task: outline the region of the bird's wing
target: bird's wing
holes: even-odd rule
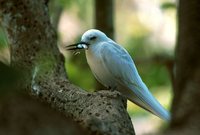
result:
[[[101,52],[102,62],[105,67],[113,76],[118,84],[120,84],[123,88],[130,89],[128,90],[120,90],[121,92],[127,96],[127,98],[141,107],[147,110],[164,119],[169,120],[169,116],[170,117],[168,113],[151,94],[146,86],[141,79],[138,73],[134,63],[131,57],[125,49],[114,42],[110,41],[111,42],[106,42],[102,43]]]
[[[105,66],[116,79],[120,80],[127,85],[131,84],[135,86],[136,87],[140,87],[144,85],[138,73],[134,63],[131,57],[125,49],[118,45],[112,42],[105,42],[101,45],[103,46],[101,50],[102,58],[104,66]]]

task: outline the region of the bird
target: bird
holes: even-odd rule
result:
[[[66,50],[75,50],[84,49],[85,51],[87,62],[93,74],[98,81],[107,88],[112,90],[116,90],[118,91],[129,100],[139,106],[157,116],[164,120],[169,121],[170,119],[170,114],[156,99],[151,93],[145,84],[142,80],[138,72],[133,60],[125,48],[124,48],[108,37],[104,33],[99,30],[95,29],[89,29],[81,36],[81,42],[66,46]]]

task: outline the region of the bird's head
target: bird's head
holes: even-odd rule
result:
[[[88,49],[89,47],[90,46],[91,46],[100,42],[105,41],[109,38],[102,32],[98,30],[94,29],[91,29],[87,31],[82,35],[81,42],[67,46],[66,47],[67,50],[71,50],[82,49]]]
[[[104,41],[107,39],[107,36],[102,32],[98,30],[94,29],[91,29],[87,31],[82,35],[81,42],[85,42],[87,44],[92,45],[99,42]]]

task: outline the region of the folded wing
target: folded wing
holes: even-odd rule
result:
[[[118,89],[121,93],[125,95],[131,101],[135,103],[139,106],[151,112],[159,117],[163,119],[167,120],[171,119],[169,114],[160,104],[153,96],[149,91],[148,89],[141,79],[138,73],[134,63],[131,57],[125,49],[114,42],[110,41],[111,42],[103,42],[101,51],[102,57],[102,61],[104,65],[108,70],[114,77],[116,81],[119,85],[121,89]]]

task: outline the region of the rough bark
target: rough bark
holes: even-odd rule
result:
[[[22,91],[15,86],[19,81],[21,76],[18,72],[9,66],[4,64],[0,62],[0,119],[0,135],[55,135],[53,134],[60,135],[78,135],[89,134],[81,128],[81,126],[74,122],[71,118],[67,118],[63,115],[57,111],[53,109],[48,105],[37,100],[24,91]]]
[[[200,52],[199,54],[200,46],[200,13],[199,15],[200,9],[200,1],[196,0],[189,1],[187,0],[179,0],[178,17],[178,41],[176,49],[175,72],[175,78],[174,97],[172,107],[172,120],[170,126],[170,134],[179,134],[184,135],[189,134],[196,135],[200,133],[200,97],[199,99],[200,91]]]
[[[3,135],[56,135],[83,135],[89,134],[84,130],[76,123],[70,118],[67,118],[51,108],[46,104],[44,103],[38,102],[38,100],[34,99],[29,95],[26,93],[21,93],[14,90],[9,89],[9,92],[5,93],[2,96],[2,92],[1,90],[0,107],[0,134]]]
[[[57,39],[56,34],[50,23],[48,12],[47,1],[43,0],[0,0],[0,12],[2,23],[7,33],[9,42],[11,46],[11,65],[16,68],[22,70],[24,74],[23,82],[19,84],[21,89],[24,89],[36,97],[50,104],[56,109],[61,111],[66,116],[72,118],[91,133],[102,134],[134,134],[134,130],[129,116],[124,106],[123,100],[119,93],[115,92],[102,91],[95,93],[89,93],[68,82],[64,67],[64,59],[57,47]]]

